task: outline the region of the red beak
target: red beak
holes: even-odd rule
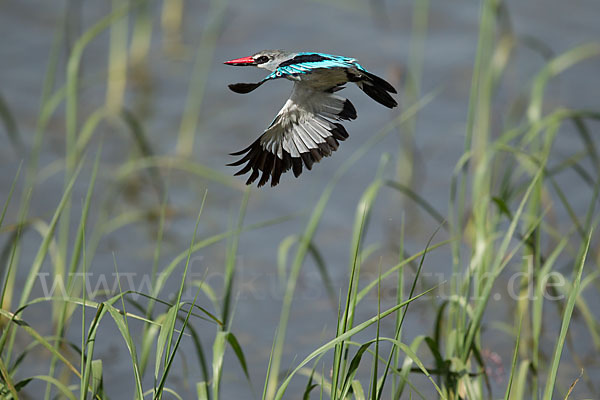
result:
[[[246,57],[240,58],[224,62],[224,64],[236,66],[245,66],[256,65],[254,59],[250,56]]]

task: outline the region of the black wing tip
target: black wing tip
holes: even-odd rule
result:
[[[256,83],[240,83],[230,84],[228,85],[229,89],[236,93],[242,94],[246,94],[249,93],[259,87],[262,83],[263,82],[260,82]]]
[[[361,89],[370,97],[377,102],[391,109],[397,106],[398,104],[390,95],[387,91],[380,86],[370,84],[369,82],[362,84]]]
[[[351,120],[353,120],[357,118],[357,112],[354,106],[348,98],[344,102],[342,110],[337,114],[340,119]]]
[[[335,128],[330,131],[332,133],[332,137],[337,140],[342,141],[343,141],[349,137],[349,135],[345,128],[342,124],[338,123],[334,123]]]
[[[375,85],[380,87],[387,92],[394,93],[392,94],[397,94],[397,90],[388,82],[380,77],[374,74],[367,71],[364,71],[365,74]]]
[[[388,92],[393,94],[397,94],[398,93],[396,89],[390,84],[387,81],[383,80],[387,85],[388,86],[384,89]]]
[[[397,94],[397,91],[390,83],[374,74],[367,71],[361,71],[361,74],[357,76],[349,74],[348,78],[351,82],[355,82],[366,94],[379,103],[391,109],[397,106],[397,102],[390,96],[390,93]]]
[[[243,175],[252,171],[245,185],[251,185],[261,176],[256,187],[263,187],[271,178],[271,186],[273,187],[279,184],[281,174],[292,168],[292,164],[290,160],[286,160],[286,157],[291,159],[290,154],[284,151],[284,159],[282,160],[276,155],[264,149],[261,144],[259,138],[244,150],[230,154],[237,156],[247,153],[240,159],[226,165],[229,166],[238,166],[245,163],[244,167],[234,173],[234,176]]]

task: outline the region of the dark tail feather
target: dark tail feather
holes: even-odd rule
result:
[[[370,82],[365,80],[359,83],[358,86],[370,97],[374,100],[383,105],[389,108],[393,108],[397,106],[397,102],[393,99],[387,91],[380,86],[375,85]]]
[[[237,93],[244,94],[248,93],[254,90],[264,83],[264,81],[260,81],[262,82],[254,83],[243,83],[229,84],[228,87],[233,91]]]
[[[367,71],[362,70],[358,75],[348,74],[349,81],[354,82],[371,98],[381,104],[389,108],[397,107],[397,102],[391,97],[389,93],[397,93],[396,89],[393,86],[383,79]]]
[[[361,73],[364,74],[367,78],[368,76],[368,81],[371,81],[374,85],[379,87],[385,91],[396,94],[397,92],[395,88],[389,83],[383,79],[367,71],[365,71]]]

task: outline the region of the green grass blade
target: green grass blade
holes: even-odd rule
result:
[[[234,334],[229,331],[226,336],[227,341],[233,350],[245,375],[246,379],[250,382],[250,376],[249,376],[247,363],[242,348]]]
[[[216,335],[215,339],[213,343],[212,380],[212,392],[214,400],[219,400],[220,396],[220,389],[222,370],[223,364],[223,360],[226,348],[226,340],[227,332],[223,331],[219,331]]]
[[[135,344],[127,323],[126,317],[122,316],[116,308],[106,303],[106,308],[117,326],[127,346],[131,358],[134,375],[136,390],[136,398],[140,400],[143,399],[143,394],[141,378]]]
[[[117,282],[119,287],[119,293],[123,310],[121,315],[117,316],[118,310],[111,305],[107,303],[108,311],[113,318],[126,342],[131,359],[136,387],[136,398],[139,400],[143,400],[143,391],[141,379],[142,377],[139,366],[135,343],[132,336],[128,321],[122,289],[118,272],[117,264],[115,256],[113,252],[113,260]]]
[[[87,336],[85,351],[85,363],[83,366],[83,371],[81,379],[80,392],[80,400],[85,400],[87,397],[87,393],[90,389],[89,384],[93,374],[93,359],[96,340],[96,336],[100,322],[107,311],[104,303],[100,303],[97,309],[95,316],[90,325]]]
[[[25,282],[22,292],[21,291],[20,307],[24,306],[28,298],[35,283],[37,275],[46,256],[58,222],[61,215],[70,198],[70,195],[77,177],[82,166],[81,162],[79,166],[71,178],[65,190],[48,228],[48,232],[45,236],[38,250],[31,268]]]
[[[92,361],[92,378],[91,376],[92,384],[92,398],[98,395],[104,397],[102,394],[103,390],[103,363],[101,359]]]
[[[18,168],[10,188],[1,213],[0,216],[0,229],[1,229],[5,218],[8,207],[11,201],[15,186],[18,179],[19,178],[22,165],[21,161]],[[0,304],[2,304],[2,302],[0,299]]]
[[[572,66],[586,59],[600,55],[600,44],[596,43],[588,43],[574,48],[556,57],[548,63],[545,66],[535,79],[531,92],[531,101],[527,113],[529,121],[533,122],[541,119],[544,93],[546,87],[549,80]]]
[[[4,307],[9,308],[12,297],[13,289],[11,282],[14,281],[13,263],[24,223],[24,221],[19,221],[17,231],[7,243],[0,256],[0,261],[1,265],[5,265],[6,270],[2,282],[2,291],[0,294],[0,307]],[[0,228],[2,228],[2,224],[6,215],[13,193],[21,171],[21,163],[9,190],[0,218]],[[2,340],[0,344],[0,352],[1,354],[4,347],[4,341]],[[5,304],[5,298],[8,298],[8,302]],[[12,273],[13,277],[11,280],[11,274]]]
[[[77,400],[76,396],[72,392],[67,385],[63,384],[62,382],[55,378],[49,376],[43,375],[38,375],[31,378],[31,379],[36,380],[41,380],[50,383],[56,387],[63,396],[70,400]]]
[[[362,356],[367,350],[376,340],[374,340],[363,344],[357,351],[351,361],[341,386],[341,393],[339,396],[340,399],[345,399],[348,395],[352,383],[356,374],[362,358]]]
[[[208,387],[206,381],[201,381],[203,382],[199,382],[196,384],[196,388],[197,396],[198,400],[207,400],[209,399],[208,394]]]
[[[7,134],[9,138],[11,143],[16,150],[23,151],[23,145],[18,127],[15,119],[8,105],[2,96],[0,94],[0,119],[4,125]]]
[[[13,385],[12,379],[1,357],[0,359],[0,372],[2,379],[2,385],[8,387],[9,390],[12,395],[13,399],[18,399],[19,397],[17,393],[17,388],[16,390],[14,383]]]
[[[172,330],[175,323],[176,317],[179,310],[179,305],[176,304],[171,307],[163,317],[163,321],[161,324],[160,332],[158,336],[156,348],[155,372],[154,376],[156,385],[158,384],[161,364],[166,364],[168,357],[168,353],[164,353],[167,348],[167,342],[172,335]]]
[[[275,339],[277,336],[277,332],[275,332],[275,338],[274,338],[269,356],[269,361],[267,367],[262,396],[261,399],[264,400],[266,399],[267,393],[268,384],[270,381],[271,367],[274,350],[275,345],[276,341]]]
[[[224,281],[224,292],[222,310],[223,310],[221,319],[225,324],[224,329],[228,331],[229,320],[231,312],[232,293],[235,274],[236,260],[237,253],[239,242],[239,238],[247,208],[250,192],[248,188],[244,194],[240,208],[239,213],[236,230],[231,239],[231,243],[227,250]]]
[[[107,68],[108,74],[106,84],[106,98],[105,103],[107,108],[114,112],[122,109],[127,82],[128,54],[127,50],[128,38],[128,25],[129,18],[119,18],[111,23],[109,35],[108,65]],[[121,0],[112,0],[112,10],[117,12],[122,4]]]
[[[411,372],[411,368],[414,362],[412,358],[406,355],[403,362],[402,367],[400,370],[398,387],[394,395],[393,399],[400,399],[405,387],[407,383],[411,385],[410,381],[408,378],[409,373]],[[415,355],[418,349],[426,337],[423,335],[419,335],[410,343],[410,348]]]
[[[592,236],[591,230],[587,238],[586,242],[582,244],[578,262],[573,275],[573,281],[572,285],[563,314],[560,332],[557,341],[546,383],[544,391],[543,400],[552,400],[553,393],[556,385],[556,378],[561,357],[568,329],[570,324],[575,303],[580,292],[580,287],[582,275]]]
[[[509,400],[511,391],[512,390],[513,380],[516,372],[516,368],[518,359],[520,341],[523,317],[519,318],[519,324],[516,341],[512,360],[511,367],[508,384],[507,383],[507,388],[504,399]]]

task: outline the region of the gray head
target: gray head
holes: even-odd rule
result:
[[[279,64],[284,61],[293,57],[294,53],[278,50],[263,50],[252,55],[252,56],[226,61],[224,64],[238,66],[254,66],[266,69],[273,72]]]

